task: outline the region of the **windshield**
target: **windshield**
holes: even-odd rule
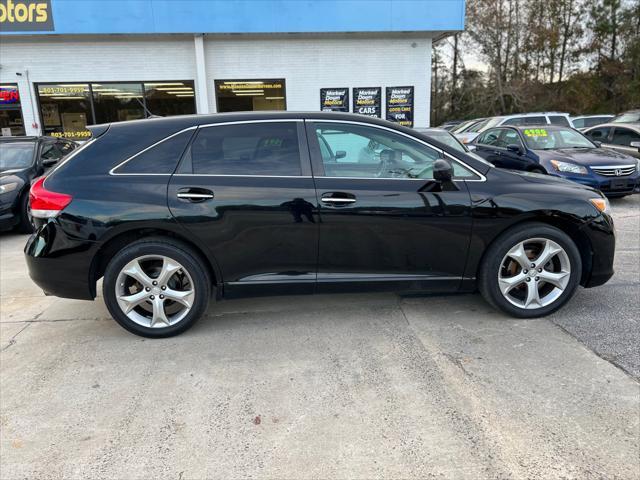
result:
[[[467,153],[468,151],[455,137],[447,132],[432,132],[434,131],[425,133],[428,136],[460,152]]]
[[[469,120],[463,122],[459,125],[455,127],[450,131],[453,133],[460,133],[470,126],[474,124],[477,120]]]
[[[535,150],[565,149],[574,148],[595,148],[595,145],[581,134],[574,130],[566,129],[551,130],[542,128],[531,128],[523,131],[526,144],[530,149]]]
[[[23,169],[31,166],[34,156],[34,143],[24,143],[2,142],[0,145],[0,170],[2,171],[16,169]]]
[[[476,133],[481,131],[481,129],[482,129],[490,123],[492,119],[488,118],[476,123],[466,130],[466,132],[472,133]]]
[[[640,111],[636,112],[631,112],[622,114],[618,116],[611,120],[612,123],[631,123],[640,122]]]

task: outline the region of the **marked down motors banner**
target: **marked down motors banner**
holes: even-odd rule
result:
[[[386,87],[386,119],[393,122],[398,123],[403,126],[413,127],[414,119],[414,86],[408,86],[406,87]]]
[[[368,88],[353,88],[353,112],[364,115],[380,118],[381,116],[381,87],[372,87]]]
[[[346,88],[324,88],[320,89],[320,95],[321,111],[349,112],[349,89],[345,87]]]

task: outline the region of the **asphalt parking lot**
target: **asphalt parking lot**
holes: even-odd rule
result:
[[[617,273],[607,285],[593,290],[580,289],[571,304],[548,319],[513,320],[491,310],[478,295],[401,298],[391,294],[265,298],[227,301],[212,305],[206,318],[183,336],[164,340],[146,340],[129,334],[111,320],[100,298],[94,303],[45,297],[28,278],[21,251],[27,237],[11,234],[0,235],[0,478],[39,478],[391,478],[640,478],[640,203],[639,195],[612,202],[618,231]]]

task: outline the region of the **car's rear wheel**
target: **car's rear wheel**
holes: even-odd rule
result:
[[[108,263],[104,276],[103,291],[106,305],[114,319],[129,331],[142,336],[156,338],[173,336],[181,333],[188,329],[205,313],[210,296],[211,281],[198,255],[191,251],[188,247],[170,239],[140,240],[124,248]]]
[[[530,318],[548,315],[561,307],[573,296],[581,278],[582,266],[580,254],[573,240],[561,230],[545,224],[531,223],[516,227],[502,235],[491,245],[485,255],[480,271],[479,280],[479,289],[488,303],[510,315],[521,318]]]

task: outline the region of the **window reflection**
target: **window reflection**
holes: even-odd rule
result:
[[[195,95],[193,82],[166,82],[144,83],[147,112],[149,115],[160,116],[169,116],[195,113]]]
[[[92,88],[94,104],[95,120],[97,124],[119,121],[135,120],[145,118],[142,84],[136,83],[106,83],[104,84],[92,84]]]
[[[44,131],[45,135],[68,138],[76,140],[88,139],[91,134],[86,128],[87,124],[93,123],[89,85],[85,84],[38,84],[38,91]]]

